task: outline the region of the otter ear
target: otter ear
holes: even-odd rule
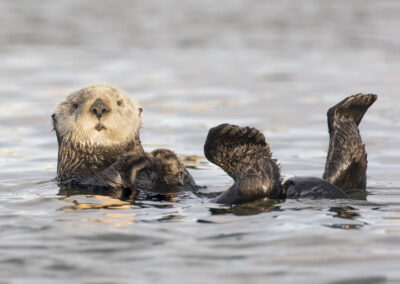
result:
[[[56,125],[57,121],[56,116],[57,115],[53,114],[51,115],[53,124],[53,128],[56,129]]]
[[[55,131],[59,147],[61,145],[61,141],[58,130],[57,129],[56,125],[57,121],[56,116],[57,115],[53,114],[50,116],[52,117],[53,125],[53,130]]]
[[[141,108],[137,109],[139,110],[139,114],[141,115],[143,111],[143,109]]]

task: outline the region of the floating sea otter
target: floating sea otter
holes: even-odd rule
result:
[[[116,190],[125,189],[133,190],[138,189],[166,189],[176,186],[195,185],[191,176],[175,153],[166,149],[157,149],[150,153],[144,152],[139,136],[142,108],[122,91],[108,84],[97,84],[77,91],[68,96],[56,109],[52,116],[53,124],[58,140],[58,153],[57,180],[63,185],[71,185],[94,189],[101,192],[108,193]]]
[[[105,193],[123,189],[133,192],[152,190],[169,190],[187,186],[196,189],[193,179],[176,154],[170,150],[160,149],[147,153],[143,150],[139,136],[142,109],[122,91],[108,84],[99,84],[84,88],[73,93],[57,106],[52,118],[59,145],[57,172],[57,180],[63,185],[71,185],[81,187],[101,189]],[[328,122],[330,134],[330,143],[324,179],[312,178],[290,178],[282,187],[279,166],[271,157],[271,153],[263,135],[257,129],[224,124],[211,129],[204,146],[207,159],[223,168],[235,181],[234,185],[215,199],[216,203],[235,204],[263,198],[346,198],[345,192],[351,189],[365,190],[366,181],[366,153],[359,134],[358,125],[369,106],[376,100],[376,96],[359,94],[346,99],[328,111]]]

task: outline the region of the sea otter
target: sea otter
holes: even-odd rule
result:
[[[199,189],[189,173],[175,153],[166,149],[157,149],[150,153],[144,152],[139,136],[142,108],[122,91],[108,84],[97,84],[74,92],[58,105],[52,118],[59,145],[57,172],[57,180],[63,185],[71,185],[75,188],[96,189],[96,193],[108,195],[116,191],[125,198],[128,194],[132,199],[141,190],[165,192],[187,186],[192,189]],[[273,199],[300,198],[347,198],[347,194],[357,191],[364,191],[366,186],[367,155],[359,133],[358,126],[367,109],[376,101],[377,96],[370,94],[358,94],[347,98],[328,110],[328,124],[330,139],[328,154],[323,179],[312,177],[297,177],[289,179],[283,184],[278,163],[273,157],[263,134],[254,128],[223,124],[210,129],[204,147],[205,155],[208,160],[219,166],[233,178],[235,182],[228,190],[217,197],[214,202],[226,204],[237,204],[266,198]],[[121,193],[120,189],[129,189]]]
[[[373,94],[359,94],[348,97],[331,108],[327,111],[330,140],[324,175],[322,179],[314,177],[293,177],[282,184],[282,179],[280,173],[280,168],[276,160],[272,158],[272,154],[263,134],[255,128],[243,127],[227,124],[223,124],[210,129],[204,147],[205,156],[208,160],[219,166],[230,176],[234,179],[234,184],[215,199],[216,202],[226,204],[237,204],[264,198],[277,199],[295,198],[328,199],[348,198],[348,194],[356,192],[365,191],[366,184],[367,155],[359,131],[358,126],[366,111],[376,101],[377,96]]]
[[[96,84],[79,90],[73,93],[57,106],[55,112],[52,116],[53,125],[58,141],[57,180],[63,185],[70,185],[94,188],[99,188],[107,192],[117,189],[128,189],[135,190],[139,187],[151,190],[161,190],[166,187],[190,185],[194,185],[193,179],[180,160],[173,151],[165,149],[158,149],[146,154],[141,144],[140,135],[142,109],[139,104],[131,99],[121,90],[108,84]]]

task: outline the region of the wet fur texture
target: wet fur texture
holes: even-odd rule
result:
[[[95,187],[103,187],[111,189],[126,188],[136,189],[140,184],[146,184],[148,189],[158,188],[168,184],[179,185],[194,183],[181,161],[174,152],[166,149],[159,149],[147,154],[143,149],[139,136],[142,108],[122,91],[108,84],[97,84],[77,91],[68,96],[63,102],[58,105],[52,117],[54,129],[56,133],[59,147],[58,152],[57,180],[64,184]],[[104,107],[101,115],[95,110],[96,106]]]
[[[372,94],[358,94],[347,98],[342,101],[328,110],[328,124],[330,139],[327,159],[323,178],[342,189],[347,193],[360,190],[365,190],[366,186],[367,154],[359,132],[358,126],[362,118],[370,106],[377,100],[377,96]]]
[[[204,150],[206,158],[213,163],[219,166],[230,176],[234,179],[234,184],[225,192],[215,199],[216,202],[225,204],[242,203],[266,197],[279,198],[282,191],[281,186],[280,168],[276,161],[271,156],[272,154],[263,134],[256,129],[247,127],[243,128],[233,125],[223,124],[210,129],[205,143]]]
[[[169,190],[186,185],[195,187],[194,181],[175,153],[166,149],[158,149],[148,154],[143,150],[139,135],[141,124],[141,108],[122,91],[108,84],[98,84],[80,90],[67,97],[65,101],[58,105],[52,118],[59,145],[57,175],[57,179],[62,185],[73,186],[77,185],[87,187],[98,192],[98,188],[113,195],[133,199],[138,193],[137,189],[160,190]],[[376,95],[367,95],[359,94],[347,98],[328,110],[328,123],[330,138],[329,147],[323,180],[318,178],[292,178],[282,184],[279,164],[272,158],[272,154],[263,134],[254,128],[223,124],[210,129],[204,147],[206,158],[223,169],[234,180],[234,184],[226,191],[216,198],[216,202],[226,204],[237,204],[265,198],[275,199],[294,198],[346,198],[346,193],[365,190],[366,182],[367,155],[359,133],[358,126],[365,112],[377,99]],[[106,108],[101,116],[92,108],[99,99]]]
[[[332,199],[347,198],[346,193],[365,190],[366,184],[367,155],[359,133],[358,125],[366,111],[377,99],[377,95],[367,94],[360,94],[348,97],[333,107],[328,112],[328,123],[330,138],[327,160],[323,179],[308,177],[301,178],[297,177],[287,180],[283,186],[279,166],[276,160],[272,158],[272,154],[263,134],[256,129],[247,127],[243,128],[235,125],[223,124],[213,128],[209,131],[204,148],[205,155],[208,160],[222,168],[227,174],[233,178],[234,183],[230,188],[215,199],[216,202],[226,204],[236,204],[264,198],[278,199],[289,198],[309,198],[316,199],[327,198]]]

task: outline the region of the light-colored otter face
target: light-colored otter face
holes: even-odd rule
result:
[[[57,106],[53,118],[55,130],[62,141],[68,141],[72,143],[103,146],[121,144],[132,141],[138,137],[139,129],[141,125],[141,109],[137,103],[132,100],[122,91],[117,88],[107,84],[96,84],[77,91],[68,96],[64,101]]]

